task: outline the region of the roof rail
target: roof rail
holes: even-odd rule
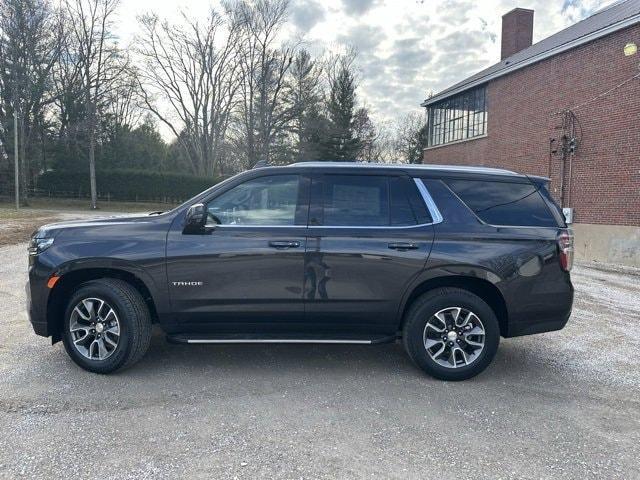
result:
[[[265,159],[263,159],[256,162],[252,168],[253,169],[268,167],[269,165],[268,161]]]
[[[353,162],[345,161],[339,162],[333,161],[312,161],[308,162],[300,162],[288,165],[291,166],[323,167],[354,167],[373,169],[377,168],[398,169],[429,170],[437,170],[453,172],[462,172],[509,175],[520,175],[516,172],[505,169],[481,166],[442,165],[432,164],[418,164],[378,163]]]

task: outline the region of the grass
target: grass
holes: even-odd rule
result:
[[[114,212],[129,213],[159,211],[171,209],[175,205],[153,203],[117,202],[98,202],[99,210],[90,210],[88,199],[33,198],[29,200],[29,205],[16,210],[14,205],[7,202],[0,202],[0,246],[4,246],[27,241],[32,233],[39,227],[45,224],[72,218],[75,213],[82,217],[95,213],[96,216],[100,216],[101,212],[108,213]]]
[[[27,241],[32,233],[40,226],[60,220],[60,217],[53,215],[49,212],[39,211],[41,212],[22,210],[18,212],[10,210],[0,207],[0,246],[4,246]]]
[[[91,211],[89,199],[35,197],[29,199],[29,205],[25,207],[21,207],[21,211],[27,212],[32,209],[49,210],[58,210]],[[145,202],[141,202],[98,201],[98,211],[103,210],[109,212],[121,212],[128,213],[141,212],[162,211],[170,209],[177,205],[172,204]],[[0,210],[13,210],[15,213],[15,207],[13,203],[4,202],[0,202]]]

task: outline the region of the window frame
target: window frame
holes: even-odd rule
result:
[[[252,176],[241,181],[232,183],[226,188],[203,200],[202,202],[207,210],[210,202],[232,190],[237,187],[246,183],[270,177],[298,176],[298,195],[294,219],[294,224],[290,225],[264,224],[217,224],[215,228],[229,229],[238,228],[248,229],[279,228],[306,228],[308,224],[309,200],[309,189],[311,181],[310,176],[302,172],[275,172],[267,174]]]
[[[434,103],[427,107],[427,148],[433,148],[486,136],[488,125],[487,88],[486,84],[462,92]]]
[[[358,172],[338,172],[332,171],[313,174],[311,180],[311,192],[308,222],[308,228],[313,229],[335,229],[394,230],[419,228],[436,224],[441,223],[443,219],[433,199],[421,179],[402,173],[379,173],[373,174]],[[370,177],[375,176],[379,177],[407,179],[416,189],[421,200],[424,204],[427,213],[430,217],[430,222],[402,226],[386,225],[369,226],[363,225],[323,225],[324,221],[324,196],[325,178],[330,175],[345,176]],[[321,224],[313,224],[312,221],[317,221],[320,219]],[[418,218],[414,210],[415,221],[418,222]],[[413,206],[407,197],[407,199],[413,211]]]

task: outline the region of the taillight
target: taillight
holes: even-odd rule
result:
[[[560,262],[562,269],[566,271],[570,271],[572,267],[573,263],[574,249],[574,237],[572,229],[564,229],[558,234],[557,240],[559,251],[559,256]]]

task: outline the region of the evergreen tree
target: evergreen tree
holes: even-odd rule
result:
[[[133,128],[129,125],[114,123],[108,130],[107,137],[99,150],[98,158],[100,167],[104,169],[131,169],[161,171],[166,171],[167,167],[166,163],[168,148],[151,118],[147,116],[139,126]]]
[[[425,123],[419,130],[417,130],[414,137],[413,148],[410,155],[408,159],[409,163],[416,164],[423,162],[424,150],[428,145],[428,129]]]
[[[306,50],[301,50],[296,56],[291,67],[291,79],[288,86],[289,100],[293,114],[291,130],[293,137],[293,149],[295,153],[295,161],[310,161],[322,159],[325,154],[323,140],[327,133],[327,118],[323,115],[321,106],[322,95],[320,87],[320,70],[311,56]]]
[[[327,160],[344,161],[355,161],[361,147],[359,138],[355,135],[354,124],[354,111],[356,100],[355,87],[356,89],[355,78],[347,63],[343,62],[338,68],[335,77],[331,80],[329,100],[327,108],[329,117],[329,133],[326,140]]]

